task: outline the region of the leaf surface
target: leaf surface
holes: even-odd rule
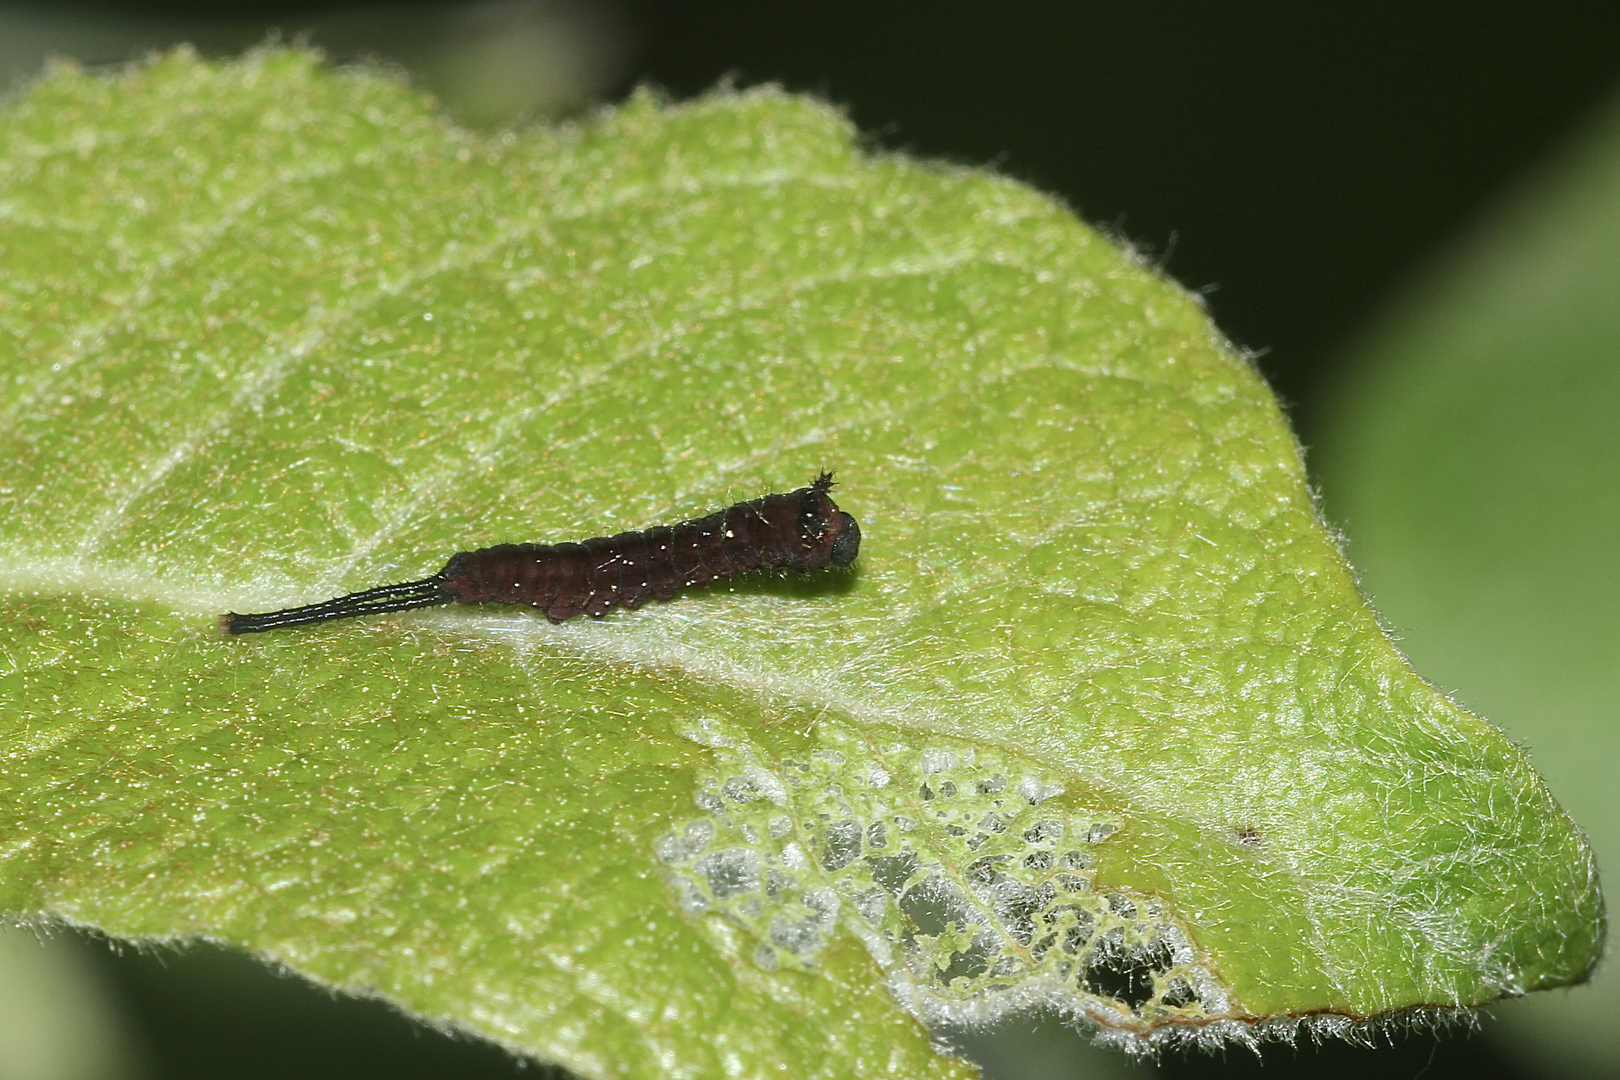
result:
[[[425,100],[370,74],[328,72],[303,53],[267,52],[221,67],[178,54],[111,80],[59,70],[0,116],[0,454],[17,464],[0,482],[4,745],[0,909],[93,925],[121,938],[218,940],[592,1075],[912,1075],[967,1067],[939,1060],[916,1021],[976,1023],[1034,1003],[1058,1008],[1125,1042],[1191,1031],[1242,1038],[1301,1017],[1464,1005],[1582,977],[1601,943],[1602,909],[1588,848],[1514,746],[1415,677],[1379,630],[1313,511],[1293,441],[1267,389],[1189,298],[1036,192],[986,175],[861,154],[845,121],[821,105],[767,91],[713,96],[676,109],[642,96],[589,125],[484,138],[446,127]],[[741,582],[633,612],[557,625],[516,609],[440,609],[227,641],[215,631],[219,611],[267,610],[435,572],[452,552],[502,542],[575,539],[674,521],[806,480],[831,467],[866,539],[852,572]]]

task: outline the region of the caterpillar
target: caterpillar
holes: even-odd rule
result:
[[[860,530],[855,518],[839,510],[828,495],[835,482],[826,471],[807,487],[740,503],[691,521],[557,545],[506,544],[455,554],[437,574],[421,580],[372,588],[315,604],[258,614],[228,613],[220,617],[220,629],[228,635],[453,603],[525,604],[540,609],[554,624],[584,614],[600,618],[615,607],[638,608],[650,597],[668,601],[683,590],[738,575],[771,570],[808,571],[851,564],[859,552]]]

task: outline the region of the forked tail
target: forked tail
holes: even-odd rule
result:
[[[221,631],[228,635],[262,632],[276,628],[446,604],[455,601],[457,594],[443,586],[441,577],[437,576],[422,580],[373,588],[319,603],[271,612],[246,615],[231,613],[220,616]]]

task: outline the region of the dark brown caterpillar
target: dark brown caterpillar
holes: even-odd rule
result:
[[[542,610],[553,623],[585,613],[598,618],[617,606],[635,609],[652,597],[667,601],[684,589],[741,574],[770,570],[807,571],[850,564],[859,552],[860,530],[854,517],[839,510],[828,495],[834,484],[831,473],[824,473],[809,486],[784,494],[770,494],[688,522],[561,545],[502,545],[454,555],[439,573],[423,580],[374,588],[320,603],[267,613],[221,615],[220,626],[225,634],[251,633],[315,622],[460,602],[527,604]]]

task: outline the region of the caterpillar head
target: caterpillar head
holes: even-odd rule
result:
[[[853,562],[858,554],[861,536],[858,524],[851,514],[839,511],[833,528],[834,537],[830,552],[829,564],[835,566],[846,566]]]

